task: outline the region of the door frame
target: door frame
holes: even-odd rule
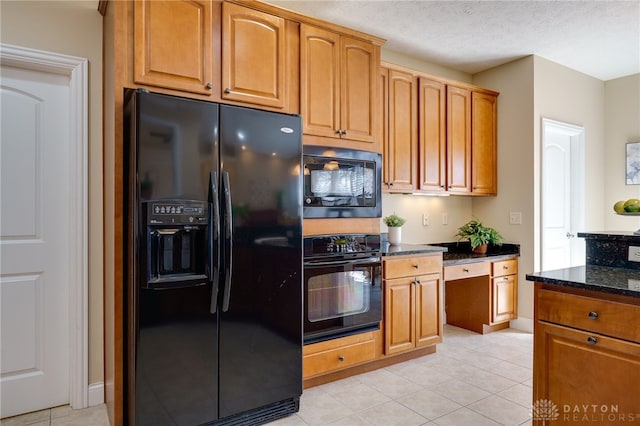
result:
[[[541,117],[541,150],[540,177],[541,181],[540,202],[541,207],[540,216],[540,245],[539,249],[540,257],[540,269],[544,269],[545,248],[544,233],[544,216],[543,212],[545,201],[544,189],[542,186],[545,171],[544,156],[544,152],[547,136],[546,132],[547,128],[556,130],[563,133],[571,138],[571,156],[570,160],[572,168],[571,173],[572,182],[580,181],[580,186],[578,191],[572,191],[570,203],[578,202],[584,205],[585,197],[584,179],[585,175],[585,127],[553,119]],[[573,234],[571,256],[569,263],[566,267],[584,264],[584,255],[577,259],[576,249],[584,246],[584,241],[575,239],[577,238]],[[574,227],[580,228],[584,226],[585,218],[584,213],[584,209],[578,209],[578,213],[570,208],[570,220]],[[571,184],[575,187],[575,182]]]
[[[70,162],[71,166],[69,186],[72,196],[69,202],[70,220],[70,248],[68,269],[70,274],[69,293],[69,367],[70,405],[74,410],[88,407],[89,390],[88,375],[88,59],[0,43],[0,61],[2,65],[54,74],[64,75],[69,78],[70,122],[69,131],[70,135]]]

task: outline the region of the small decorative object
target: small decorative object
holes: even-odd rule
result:
[[[626,144],[626,185],[633,185],[640,184],[640,142],[631,142]]]
[[[473,252],[476,253],[486,253],[488,244],[497,245],[502,245],[502,236],[494,229],[489,227],[485,227],[478,219],[473,219],[459,228],[457,233],[458,241],[469,241]]]
[[[405,224],[406,220],[394,213],[390,215],[383,218],[383,221],[388,228],[388,239],[390,244],[397,245],[401,244],[401,227]]]

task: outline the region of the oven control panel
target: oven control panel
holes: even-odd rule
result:
[[[304,237],[304,254],[305,258],[329,256],[333,256],[343,254],[378,254],[380,251],[380,234],[346,234],[344,235],[329,235]]]

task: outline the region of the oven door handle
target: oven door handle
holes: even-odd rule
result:
[[[381,263],[381,257],[370,257],[368,258],[364,258],[343,260],[323,261],[308,261],[304,262],[304,267],[309,267],[309,268],[325,266],[335,266],[354,265],[358,265],[377,264]]]

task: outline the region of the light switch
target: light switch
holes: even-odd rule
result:
[[[640,262],[640,247],[634,246],[629,246],[628,255],[628,261],[636,262]]]
[[[522,223],[522,213],[520,212],[510,212],[509,215],[509,223],[513,225],[521,225]]]

